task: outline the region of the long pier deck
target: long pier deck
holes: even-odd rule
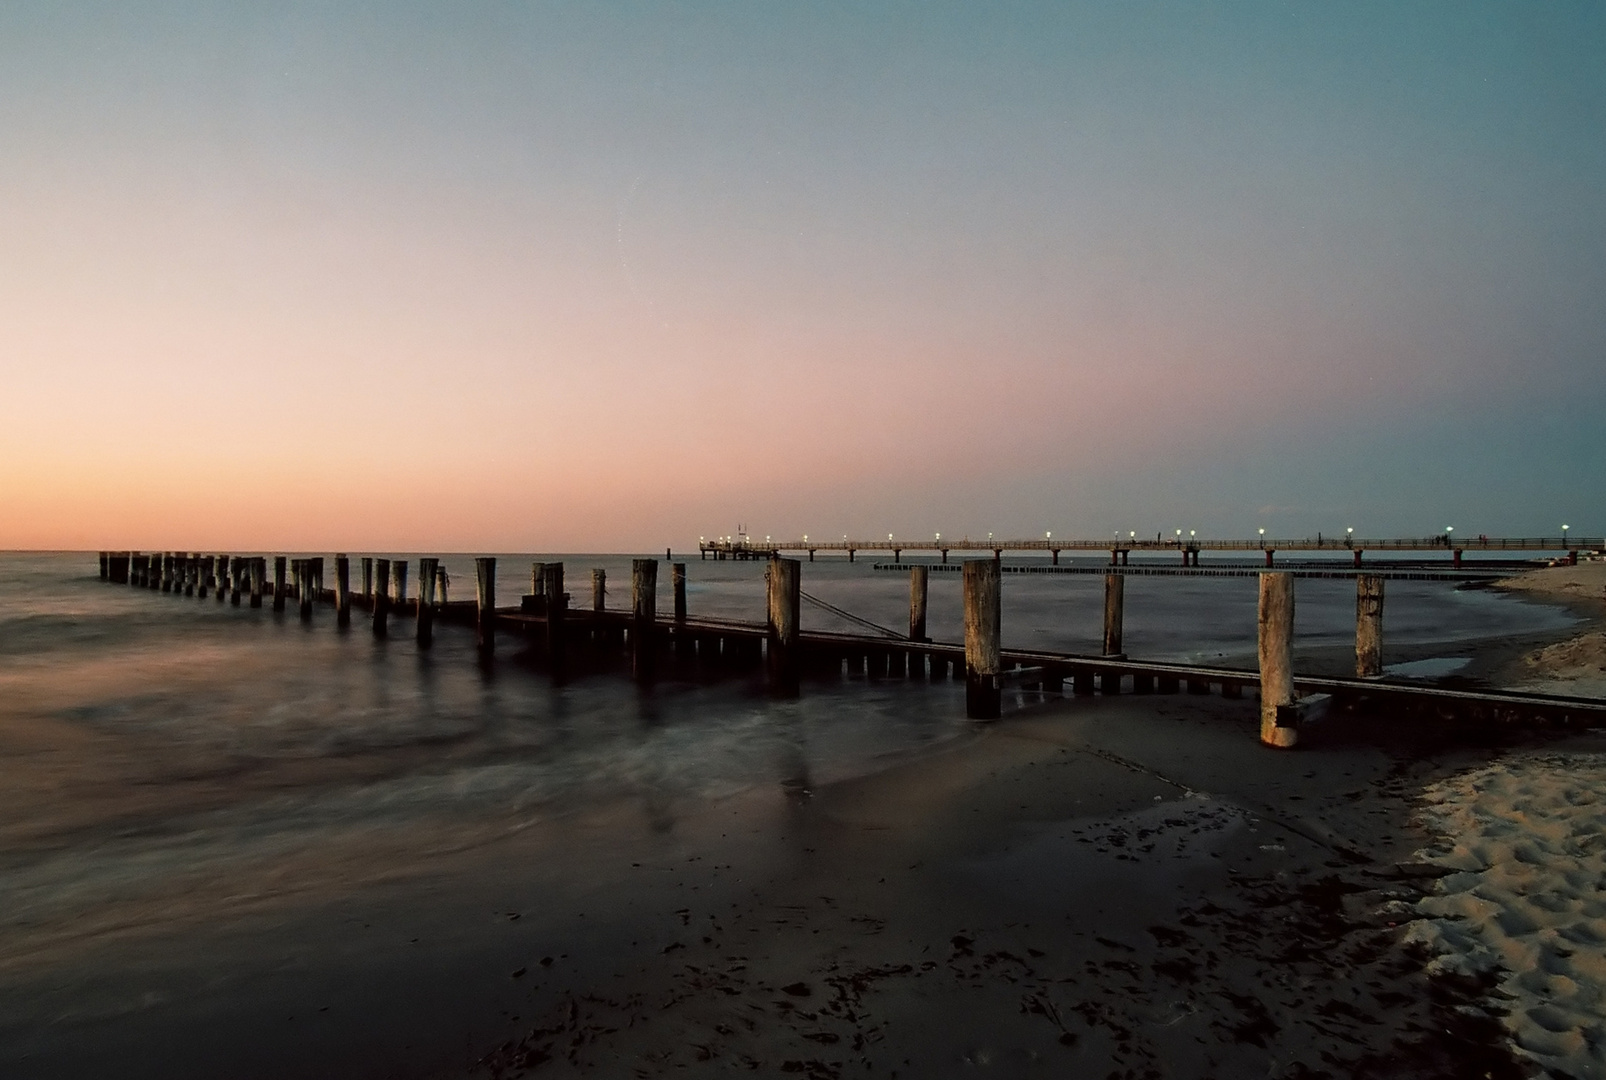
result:
[[[1262,552],[1265,566],[1273,566],[1276,552],[1327,552],[1351,555],[1358,568],[1366,552],[1443,552],[1459,567],[1465,552],[1563,552],[1576,561],[1577,552],[1606,550],[1606,538],[1581,536],[1521,537],[1457,536],[1450,530],[1430,537],[1364,538],[1350,534],[1297,538],[1271,538],[1263,534],[1247,539],[1156,536],[1154,541],[1131,534],[1104,539],[1073,538],[956,540],[931,539],[843,540],[757,540],[746,537],[699,541],[701,559],[765,559],[788,553],[806,554],[811,562],[818,553],[844,553],[852,562],[860,552],[891,552],[895,563],[905,551],[938,553],[943,564],[951,552],[989,554],[997,558],[1005,554],[1047,554],[1056,566],[1062,552],[1108,552],[1112,564],[1127,564],[1132,552],[1179,555],[1184,566],[1197,566],[1200,552]]]

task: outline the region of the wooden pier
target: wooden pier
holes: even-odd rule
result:
[[[627,669],[642,684],[663,676],[697,680],[761,674],[776,696],[796,696],[806,677],[964,681],[967,717],[983,721],[1000,716],[1007,686],[1024,695],[1219,693],[1237,698],[1250,686],[1261,693],[1261,741],[1283,749],[1297,745],[1300,728],[1325,712],[1377,705],[1462,717],[1592,724],[1606,723],[1606,700],[1526,693],[1435,688],[1381,676],[1385,573],[1357,576],[1356,675],[1342,678],[1301,676],[1291,669],[1296,573],[1260,570],[1259,670],[1137,661],[1121,651],[1126,567],[1106,568],[1102,654],[1078,654],[1002,648],[1000,564],[996,557],[963,563],[964,642],[934,643],[925,634],[929,564],[910,567],[909,633],[882,628],[808,595],[799,561],[771,555],[766,570],[766,619],[762,623],[694,616],[686,608],[684,563],[672,564],[672,613],[660,616],[657,609],[658,560],[634,560],[629,610],[605,607],[605,571],[592,570],[592,605],[571,608],[562,563],[533,563],[530,592],[512,606],[497,605],[497,559],[477,557],[475,599],[450,601],[444,571],[435,559],[420,559],[418,595],[408,596],[407,562],[362,558],[362,590],[349,589],[347,555],[335,555],[335,588],[324,588],[322,559],[274,559],[274,580],[267,584],[265,557],[103,551],[99,576],[110,583],[222,601],[226,588],[237,605],[247,580],[253,608],[270,594],[274,614],[295,598],[300,619],[314,622],[316,606],[333,606],[337,628],[347,628],[353,606],[368,613],[374,637],[387,637],[392,619],[413,618],[418,647],[431,647],[436,623],[473,628],[481,661],[492,662],[500,636],[525,640],[527,653],[560,682],[580,672]],[[800,614],[805,598],[867,628],[865,633],[802,631]]]
[[[1051,565],[1057,566],[1062,552],[1109,552],[1111,565],[1128,565],[1132,552],[1165,554],[1179,557],[1182,567],[1198,567],[1201,552],[1259,552],[1266,568],[1274,566],[1277,552],[1330,552],[1350,555],[1355,569],[1362,566],[1365,552],[1443,552],[1458,569],[1465,553],[1562,552],[1574,563],[1579,552],[1606,550],[1606,538],[1576,536],[1520,538],[1465,537],[1450,530],[1433,536],[1412,538],[1360,538],[1350,534],[1293,539],[1268,538],[1263,534],[1247,539],[1205,539],[1157,536],[1153,541],[1132,534],[1105,539],[1054,539],[976,540],[910,539],[818,541],[756,541],[746,537],[699,542],[700,558],[758,560],[794,553],[805,553],[812,562],[818,553],[842,553],[851,563],[862,552],[891,552],[896,563],[905,551],[937,553],[946,565],[950,552],[991,554],[997,560],[1005,553],[1049,555]]]

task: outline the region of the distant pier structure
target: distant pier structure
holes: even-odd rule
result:
[[[1259,536],[1247,539],[1201,539],[1185,537],[1146,539],[1131,535],[1109,539],[1027,539],[943,540],[940,535],[930,540],[909,539],[817,541],[805,537],[793,541],[755,540],[745,536],[699,541],[701,559],[762,560],[790,553],[804,553],[813,562],[817,553],[843,553],[851,563],[859,553],[890,553],[896,563],[905,551],[936,553],[945,564],[950,552],[991,554],[996,560],[1006,554],[1050,555],[1051,565],[1058,565],[1062,552],[1109,552],[1110,565],[1128,565],[1131,552],[1178,555],[1182,567],[1198,567],[1201,552],[1259,552],[1266,567],[1274,567],[1277,552],[1348,553],[1355,568],[1361,568],[1365,552],[1406,553],[1446,553],[1458,569],[1465,552],[1490,553],[1565,552],[1570,562],[1576,563],[1578,552],[1606,549],[1606,538],[1575,536],[1508,538],[1455,536],[1452,530],[1431,536],[1408,538],[1361,538],[1350,534],[1293,539]]]

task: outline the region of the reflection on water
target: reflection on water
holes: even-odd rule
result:
[[[338,633],[326,609],[307,627],[294,616],[100,583],[92,555],[0,556],[0,771],[0,965],[36,947],[76,919],[138,918],[140,896],[167,898],[220,881],[236,892],[290,890],[359,873],[362,865],[417,861],[603,801],[635,800],[655,829],[672,830],[676,805],[766,785],[802,799],[817,785],[860,773],[964,731],[962,692],[949,683],[812,683],[798,701],[773,702],[754,684],[689,685],[668,680],[645,692],[616,676],[588,676],[556,689],[507,642],[492,669],[476,663],[470,631],[442,626],[431,651],[418,651],[403,629],[378,642],[361,625]],[[1130,655],[1158,659],[1242,656],[1254,650],[1255,579],[1137,577],[1128,581],[1126,640]],[[1386,622],[1389,645],[1467,640],[1563,627],[1566,614],[1497,594],[1427,582],[1390,582]],[[1098,647],[1103,587],[1100,576],[1009,576],[1003,581],[1005,644],[1080,652]],[[837,560],[804,565],[805,588],[840,607],[890,627],[907,623],[907,577]],[[762,564],[700,562],[687,562],[692,612],[762,620]],[[1353,586],[1347,581],[1299,581],[1300,641],[1342,646],[1353,635]],[[928,626],[939,641],[962,635],[959,575],[932,575]],[[586,591],[585,570],[601,565],[615,584],[610,606],[628,605],[629,557],[566,556],[572,592]],[[528,557],[502,557],[503,604],[523,590]],[[473,577],[469,557],[447,557],[456,597]],[[804,628],[849,629],[813,608],[804,609]]]

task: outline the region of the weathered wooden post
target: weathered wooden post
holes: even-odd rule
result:
[[[310,559],[296,560],[293,568],[299,605],[299,615],[302,622],[311,622],[313,612],[313,586]]]
[[[438,567],[438,558],[420,558],[418,610],[417,608],[416,639],[418,646],[426,648],[432,646],[432,631],[435,608],[436,583]]]
[[[1384,579],[1378,575],[1357,575],[1356,642],[1356,676],[1370,677],[1382,674],[1382,624],[1384,600]]]
[[[672,575],[674,610],[674,620],[678,623],[684,623],[687,618],[686,583],[686,568],[685,563],[673,563],[671,567]]]
[[[546,579],[544,562],[532,562],[531,583],[531,592],[533,597],[537,598],[537,611],[541,609],[541,600],[545,598]]]
[[[402,615],[407,613],[408,564],[407,560],[396,560],[391,563],[392,591],[391,601],[393,610]]]
[[[235,557],[231,559],[230,572],[230,605],[239,606],[242,599],[242,588],[247,562],[246,557]]]
[[[109,561],[108,552],[102,550],[99,554],[99,578],[104,581],[109,579]]]
[[[285,611],[286,595],[286,572],[287,556],[274,556],[273,612],[281,612]]]
[[[1260,681],[1261,741],[1268,746],[1288,748],[1297,744],[1298,728],[1278,726],[1278,707],[1291,704],[1294,696],[1291,657],[1295,604],[1292,576],[1288,572],[1261,573],[1259,591],[1258,630]]]
[[[656,577],[657,559],[634,559],[632,565],[632,623],[631,632],[633,676],[640,682],[650,681],[654,674],[655,662]]]
[[[1108,572],[1105,577],[1103,654],[1107,656],[1119,656],[1123,654],[1124,586],[1125,575]]]
[[[226,598],[228,581],[230,556],[219,556],[217,560],[216,579],[216,591],[215,598],[218,603],[224,602]]]
[[[562,678],[566,653],[566,601],[564,583],[563,563],[543,563],[543,588],[546,606],[546,650],[549,669],[555,677]]]
[[[484,658],[489,658],[494,653],[495,635],[495,585],[496,559],[492,557],[476,557],[477,600],[476,636],[479,653]]]
[[[965,560],[963,568],[967,718],[976,719],[997,719],[1001,714],[1001,575],[997,560]]]
[[[360,561],[361,565],[362,590],[361,594],[365,604],[371,608],[373,597],[373,557],[362,557]]]
[[[183,567],[182,565],[184,594],[190,597],[195,596],[198,556],[193,553],[183,553]]]
[[[261,609],[266,573],[266,562],[265,557],[253,557],[250,562],[249,569],[249,607]]]
[[[389,559],[378,558],[374,560],[375,570],[375,587],[372,597],[372,634],[378,638],[388,637],[388,620],[389,608],[388,585],[390,574]]]
[[[909,637],[912,642],[928,642],[927,625],[929,567],[922,565],[917,565],[910,568],[909,607]]]
[[[160,568],[160,591],[166,593],[172,591],[173,584],[174,560],[172,553],[162,553]]]
[[[798,696],[800,688],[799,668],[800,598],[800,561],[772,556],[766,568],[768,623],[768,673],[772,693],[784,697]]]
[[[449,576],[446,569],[443,565],[438,567],[436,574],[437,580],[437,602],[443,610],[448,603],[448,594]]]
[[[606,583],[606,570],[601,568],[592,569],[592,603],[593,611],[600,612],[605,609]]]
[[[335,555],[335,599],[337,626],[341,628],[348,628],[351,620],[350,573],[350,559],[345,553]]]

